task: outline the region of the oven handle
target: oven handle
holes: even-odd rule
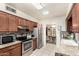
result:
[[[22,42],[25,43],[32,42],[32,40],[28,40],[30,41]]]

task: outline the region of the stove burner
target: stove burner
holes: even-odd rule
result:
[[[33,39],[28,39],[25,37],[17,37],[16,39],[23,42],[28,41]]]

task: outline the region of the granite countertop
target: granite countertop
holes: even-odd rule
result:
[[[21,41],[16,41],[14,42],[9,43],[1,45],[0,44],[0,49],[3,48],[16,44],[21,43]]]
[[[54,52],[59,53],[65,54],[71,56],[79,56],[79,50],[78,46],[65,46],[63,45],[59,47],[56,47],[56,51]]]

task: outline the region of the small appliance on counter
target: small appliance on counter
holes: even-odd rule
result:
[[[8,35],[1,35],[0,38],[0,44],[5,44],[16,41],[16,39],[15,35],[10,35],[12,34]]]

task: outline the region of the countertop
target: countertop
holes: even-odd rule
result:
[[[59,47],[56,47],[56,51],[54,52],[65,54],[71,56],[79,56],[79,50],[78,46],[73,46],[63,45]]]
[[[32,37],[32,39],[36,39],[36,37]]]
[[[21,41],[16,41],[14,42],[9,43],[1,45],[0,44],[0,49],[3,48],[16,44],[21,43]]]

